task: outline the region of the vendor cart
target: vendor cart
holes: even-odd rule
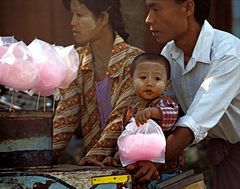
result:
[[[53,165],[52,156],[52,112],[24,111],[20,110],[11,112],[0,111],[0,189],[94,189],[129,189],[134,188],[132,177],[121,167],[105,167],[87,166],[71,165],[67,164],[59,165]],[[143,188],[154,189],[175,189],[179,188],[186,189],[201,189],[205,188],[203,176],[202,174],[195,174],[193,170],[189,170],[164,181],[153,181],[148,186],[144,186]]]

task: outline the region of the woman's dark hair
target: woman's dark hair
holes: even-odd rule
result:
[[[170,64],[167,58],[166,58],[162,55],[161,54],[147,53],[143,53],[141,54],[140,54],[134,58],[133,62],[131,64],[130,69],[130,73],[131,77],[133,77],[135,72],[136,68],[140,63],[148,61],[158,62],[160,64],[164,65],[166,70],[167,76],[168,81],[170,79],[170,75],[171,69]]]
[[[193,0],[195,4],[195,11],[194,16],[197,22],[201,25],[205,24],[204,23],[204,19],[205,21],[208,17],[210,13],[211,4],[211,0]],[[174,0],[178,3],[181,3],[187,1],[185,0]]]
[[[100,13],[103,11],[107,11],[109,15],[110,23],[114,31],[116,31],[126,42],[129,36],[129,35],[125,30],[123,18],[120,8],[121,6],[120,0],[100,0],[102,1],[96,0],[78,0],[79,2],[83,4],[97,17],[99,17]],[[72,0],[63,0],[63,2],[65,6],[69,11],[70,9],[70,1]]]

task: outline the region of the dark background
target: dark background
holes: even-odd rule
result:
[[[63,5],[61,0],[0,0],[0,36],[5,36],[14,35],[17,40],[22,40],[28,44],[35,38],[41,39],[53,44],[62,45],[68,45],[74,43],[71,31],[70,23],[71,19],[71,13],[66,10]],[[127,29],[130,34],[129,42],[134,45],[142,48],[147,51],[158,52],[162,47],[156,44],[144,22],[146,13],[144,5],[145,5],[145,0],[121,0],[124,17]],[[209,19],[210,23],[215,27],[227,31],[231,32],[232,24],[232,4],[231,0],[212,0],[212,6],[211,15]]]

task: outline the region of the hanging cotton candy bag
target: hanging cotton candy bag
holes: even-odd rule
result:
[[[158,163],[165,163],[165,155],[166,141],[165,137],[161,128],[154,120],[150,119],[144,124],[138,127],[136,123],[134,118],[132,118],[130,123],[127,125],[125,129],[120,136],[117,141],[119,152],[121,162],[123,166],[127,166],[128,165],[137,162],[135,161],[148,160]]]

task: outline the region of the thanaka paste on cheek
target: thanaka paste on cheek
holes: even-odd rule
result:
[[[79,18],[80,20],[79,24],[80,22],[80,27],[84,29],[85,30],[92,30],[96,28],[96,22],[92,17],[88,16],[87,17],[83,17]]]

